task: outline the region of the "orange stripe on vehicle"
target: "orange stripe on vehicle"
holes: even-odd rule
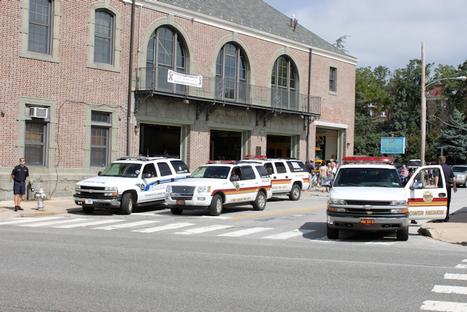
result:
[[[410,203],[412,203],[425,202],[425,199],[421,198],[409,198],[408,201]],[[446,202],[447,204],[447,198],[434,198],[433,197],[432,202]]]
[[[261,189],[270,190],[271,188],[272,187],[268,185],[266,186],[260,186],[241,188],[237,190],[236,188],[226,189],[216,190],[212,192],[211,196],[213,196],[217,193],[221,192],[225,194],[231,195],[232,194],[240,194],[245,193],[256,192],[260,190]]]

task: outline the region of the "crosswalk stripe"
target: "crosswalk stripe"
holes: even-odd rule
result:
[[[110,220],[103,220],[86,222],[82,223],[72,224],[63,225],[53,226],[53,228],[57,228],[64,229],[74,228],[90,226],[105,224],[114,223],[120,222],[125,220],[117,219],[112,219]]]
[[[43,227],[52,225],[63,224],[67,224],[74,223],[82,221],[90,221],[90,219],[86,218],[76,218],[74,219],[57,220],[42,222],[28,223],[24,224],[20,224],[19,226],[28,227]]]
[[[369,241],[371,242],[366,242],[363,244],[368,245],[392,245],[396,243],[394,242],[373,242]]]
[[[467,295],[467,287],[456,286],[440,285],[435,285],[432,290],[432,291],[437,293],[454,294],[460,294]]]
[[[258,227],[253,227],[255,228],[250,228],[222,234],[216,236],[225,237],[239,237],[248,235],[269,230],[273,229],[272,228]]]
[[[467,262],[467,259],[463,259],[462,262],[465,262],[463,263]]]
[[[427,300],[429,301],[424,301],[422,306],[419,308],[422,310],[434,311],[449,312],[463,312],[467,311],[467,303],[454,302],[440,301],[431,301]]]
[[[100,230],[110,230],[117,229],[134,227],[144,225],[153,224],[158,222],[160,221],[156,221],[144,220],[143,221],[139,221],[127,223],[112,225],[111,225],[100,227],[93,228],[93,229]]]
[[[459,264],[454,268],[463,269],[467,269],[467,264]]]
[[[169,224],[161,226],[156,227],[148,228],[137,230],[133,230],[133,232],[148,233],[160,232],[160,231],[177,229],[193,225],[192,223],[171,223],[173,224]]]
[[[295,237],[302,236],[311,232],[313,232],[316,230],[302,230],[296,229],[294,230],[280,233],[263,237],[265,239],[283,240]]]
[[[220,230],[229,228],[233,227],[230,225],[211,225],[209,226],[196,228],[190,229],[184,230],[186,231],[176,232],[175,234],[183,235],[187,235],[198,234]]]
[[[467,274],[457,274],[445,273],[444,278],[444,279],[461,280],[467,280]]]
[[[60,219],[64,217],[42,217],[40,218],[25,218],[17,219],[9,221],[0,222],[0,225],[12,225],[21,224],[25,223],[32,222],[42,221]]]

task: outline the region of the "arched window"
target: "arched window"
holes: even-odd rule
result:
[[[114,61],[113,59],[114,51],[114,15],[109,11],[105,9],[99,9],[95,11],[95,20],[94,43],[94,62],[108,64],[112,65]]]
[[[271,97],[272,106],[290,109],[298,109],[298,78],[297,69],[293,61],[289,57],[282,55],[275,61],[272,72],[271,81],[272,90]]]
[[[247,79],[248,73],[248,66],[245,54],[238,46],[232,43],[227,43],[222,48],[217,56],[216,65],[216,98],[223,99],[234,100],[240,102],[246,102],[248,89]]]
[[[178,93],[185,93],[187,88],[183,85],[179,85],[167,82],[168,70],[172,70],[181,73],[187,73],[187,68],[186,64],[187,60],[186,46],[181,36],[175,31],[173,29],[166,26],[161,26],[152,35],[149,41],[147,49],[146,74],[146,83],[147,87],[155,90]]]

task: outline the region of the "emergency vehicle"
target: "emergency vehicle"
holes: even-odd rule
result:
[[[271,198],[272,194],[271,189],[271,181],[265,168],[260,164],[247,164],[225,161],[213,162],[200,167],[194,171],[188,179],[181,181],[172,183],[166,187],[166,203],[170,208],[172,213],[177,215],[182,214],[183,210],[198,208],[207,208],[210,215],[217,216],[221,214],[224,205],[235,204],[252,204],[255,210],[265,210],[267,199]]]
[[[337,239],[340,230],[377,231],[395,231],[398,240],[406,241],[409,237],[408,229],[410,220],[437,220],[446,218],[447,206],[447,199],[446,182],[440,165],[434,165],[419,167],[409,180],[405,187],[401,184],[397,170],[393,164],[392,158],[386,157],[344,157],[343,164],[339,169],[333,182],[327,209],[327,236],[331,239]]]
[[[257,156],[254,158],[250,158],[239,161],[242,163],[262,164],[266,169],[272,181],[272,195],[288,195],[290,200],[294,201],[299,200],[301,196],[301,192],[307,190],[310,184],[310,175],[302,161],[294,159],[270,159],[261,156]]]
[[[185,178],[190,174],[187,166],[182,160],[174,158],[158,157],[123,157],[114,162],[107,168],[97,176],[80,181],[76,184],[75,189],[74,200],[76,204],[82,206],[85,213],[92,213],[95,208],[120,209],[121,214],[131,214],[135,206],[152,205],[156,203],[162,203],[165,199],[165,192],[167,183],[173,182]]]

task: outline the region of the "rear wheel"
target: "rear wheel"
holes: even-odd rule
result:
[[[181,215],[183,213],[183,209],[178,207],[173,207],[170,209],[172,214],[177,215]]]
[[[261,211],[265,209],[267,200],[266,194],[262,191],[259,191],[254,202],[253,203],[253,208],[256,210]]]
[[[83,206],[82,209],[83,207],[83,212],[87,214],[92,214],[94,210],[94,207],[90,206]]]
[[[133,195],[130,193],[125,193],[122,198],[121,209],[121,213],[125,215],[129,215],[131,214],[134,207],[134,202]]]
[[[299,185],[298,184],[294,184],[291,191],[289,195],[289,199],[293,201],[296,201],[300,199],[301,193],[301,189]]]
[[[223,201],[221,195],[217,194],[213,197],[213,198],[209,207],[209,214],[212,216],[218,216],[220,215],[222,211]]]
[[[338,239],[339,234],[339,230],[334,228],[329,227],[329,224],[327,227],[327,237],[330,239]]]
[[[399,241],[407,241],[409,237],[409,230],[408,226],[404,228],[400,230],[399,229],[396,233],[398,242]]]

